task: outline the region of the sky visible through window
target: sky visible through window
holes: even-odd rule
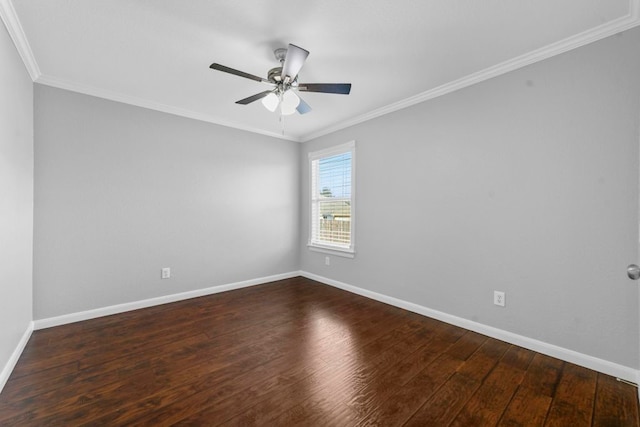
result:
[[[319,168],[318,191],[325,197],[350,198],[351,194],[351,151],[345,153],[319,159]]]

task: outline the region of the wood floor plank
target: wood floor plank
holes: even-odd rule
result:
[[[448,354],[455,358],[462,360],[466,360],[480,348],[488,338],[485,336],[469,331],[450,348],[447,351]]]
[[[511,427],[520,426],[543,426],[550,406],[552,401],[552,397],[542,394],[537,393],[534,389],[526,387],[520,387],[507,407],[503,415],[498,424],[500,426],[507,426]]]
[[[591,425],[594,405],[596,386],[597,373],[588,369],[567,363],[564,366],[560,383],[559,383],[550,409],[545,424],[547,426],[564,426],[568,425],[581,426],[586,426]]]
[[[378,352],[383,345],[389,346],[387,351],[392,349],[391,345],[400,339],[405,330],[412,327],[406,325],[395,325],[400,329],[393,329],[386,333],[381,334],[375,339],[364,345],[359,349],[352,347],[344,353],[344,357],[333,358],[321,357],[330,368],[330,372],[321,376],[305,386],[306,393],[301,393],[297,391],[298,384],[290,391],[290,395],[285,399],[286,403],[276,398],[278,402],[277,406],[272,398],[263,401],[240,416],[229,421],[227,425],[246,425],[268,423],[289,423],[306,413],[311,418],[309,411],[318,409],[329,410],[332,406],[343,407],[343,403],[351,399],[358,389],[362,387],[363,382],[374,376],[380,364],[384,363],[388,355],[384,352]],[[346,340],[347,345],[352,345],[350,341]],[[338,345],[331,348],[343,348]]]
[[[476,392],[480,387],[484,378],[499,359],[487,357],[486,352],[495,356],[500,355],[506,366],[515,365],[522,365],[529,355],[521,349],[510,349],[504,353],[495,349],[500,348],[499,343],[491,342],[485,351],[468,351],[462,354],[455,350],[458,345],[453,346],[447,353],[457,356],[464,355],[468,361],[462,364],[454,375],[428,400],[418,410],[409,420],[406,425],[449,425],[454,419],[460,410]],[[477,343],[483,344],[487,341],[475,339]]]
[[[128,405],[124,405],[118,410],[91,420],[92,425],[172,425],[199,412],[206,419],[224,419],[237,414],[261,397],[270,393],[278,393],[281,387],[301,381],[327,367],[320,365],[311,366],[297,361],[286,355],[259,364],[259,355],[252,359],[253,363],[248,363],[243,366],[239,365],[201,377],[197,382],[186,383],[168,390],[161,391]],[[149,408],[154,408],[151,414]],[[204,421],[201,425],[207,425]]]
[[[424,403],[405,425],[410,426],[445,426],[450,424],[454,419],[458,413],[480,386],[480,382],[467,376],[456,373],[449,378],[437,391],[431,398]]]
[[[377,355],[375,363],[371,365],[370,371],[363,374],[359,380],[351,383],[349,399],[342,403],[338,409],[342,409],[344,413],[348,413],[355,419],[362,419],[367,417],[370,413],[374,412],[395,392],[403,386],[404,379],[397,367],[406,365],[406,359],[415,364],[415,352],[422,349],[430,344],[435,335],[433,330],[425,334],[419,332],[427,332],[423,330],[415,330],[404,336],[390,347]]]
[[[197,347],[189,346],[178,350],[178,354],[185,353],[180,363],[192,365],[198,361],[193,358],[202,358],[206,356],[208,349],[213,343],[209,341],[204,341]],[[118,373],[109,372],[111,380],[107,382],[104,375],[97,378],[95,376],[82,382],[91,389],[83,389],[81,384],[76,383],[72,385],[70,393],[74,396],[79,392],[89,393],[93,388],[97,388],[98,383],[102,388],[116,380],[120,377]],[[222,346],[228,348],[238,344],[236,337],[239,337],[242,341],[247,331],[228,333],[224,335],[225,340],[217,342],[218,346],[210,349],[217,352],[216,348]],[[262,329],[257,334],[261,339],[269,335],[264,333],[270,331],[284,332],[283,328],[273,329],[269,326],[265,327],[265,323],[258,323],[253,327]],[[44,397],[53,397],[54,401],[49,405],[61,405],[60,397],[64,395],[63,391],[59,389]],[[47,408],[47,401],[40,396],[38,400],[38,412],[41,412]],[[81,406],[85,406],[90,403],[90,399],[84,399]],[[29,415],[37,420],[37,414],[31,411]],[[92,366],[101,367],[105,367],[104,363],[97,363]],[[127,390],[132,390],[125,384],[121,387]],[[117,358],[115,364],[122,363]],[[25,406],[21,405],[22,410],[25,410]],[[229,342],[229,338],[235,339]],[[171,362],[176,362],[179,360],[172,360]],[[159,370],[158,365],[154,369]],[[251,332],[250,335],[255,334],[255,332]],[[165,351],[170,350],[165,347]],[[182,347],[185,345],[178,344]],[[72,402],[73,404],[73,397],[71,397]]]
[[[152,353],[158,355],[155,359],[154,369],[159,370],[161,361],[165,365],[179,363],[185,364],[191,368],[199,362],[211,362],[207,355],[211,352],[222,355],[222,349],[232,349],[243,342],[247,331],[237,331],[224,335],[224,339],[210,340],[202,333],[198,338],[179,340],[164,346],[163,350],[167,353]],[[99,386],[104,386],[120,378],[122,373],[114,371],[127,364],[115,355],[111,354],[113,360],[109,362],[91,364],[90,366],[101,369],[97,371],[88,369],[82,372],[89,371],[94,374],[100,374],[84,377],[81,381],[70,384],[66,389],[57,388],[46,396],[38,396],[39,410],[46,408],[47,399],[52,400],[51,405],[60,404],[60,400],[65,394],[65,389],[72,397],[79,392],[87,393]],[[262,339],[271,338],[272,342],[276,342],[282,337],[273,333],[284,333],[287,329],[279,328],[272,328],[263,324],[256,324],[251,334],[255,334]],[[133,355],[128,362],[133,363],[138,356]],[[109,354],[103,354],[101,358],[108,358]],[[240,353],[245,351],[244,349],[237,352]]]
[[[534,357],[526,372],[523,380],[511,401],[509,403],[498,425],[503,426],[521,426],[525,425],[542,426],[546,418],[562,372],[564,362],[554,358],[537,353]]]
[[[76,360],[68,363],[45,370],[34,372],[30,375],[14,378],[8,382],[2,391],[2,395],[6,398],[5,402],[11,400],[15,401],[20,400],[37,395],[58,387],[73,380],[79,369],[79,364]]]
[[[473,379],[481,383],[485,378],[494,368],[498,364],[510,347],[509,345],[503,342],[492,339],[487,339],[468,359],[467,358],[458,370],[458,373]]]
[[[478,426],[496,426],[504,411],[524,377],[525,371],[503,363],[499,363],[491,372],[478,390],[471,398],[456,417],[451,425],[453,427]]]
[[[519,369],[526,369],[529,365],[536,353],[524,348],[513,345],[512,344],[501,360],[502,363],[508,364],[515,367]]]
[[[301,348],[305,348],[305,361],[311,367],[323,366],[327,364],[322,357],[327,348],[339,347],[344,342],[349,342],[354,338],[350,335],[346,335],[340,329],[324,337],[312,335],[308,341],[291,341],[290,344],[292,352]],[[381,312],[379,316],[374,319],[364,319],[360,322],[352,323],[350,330],[353,335],[358,335],[361,342],[372,341],[394,327],[402,325],[403,318],[397,314]],[[223,418],[215,404],[210,407],[201,408],[198,414],[193,414],[181,422],[196,425],[212,417]],[[253,400],[253,404],[261,405],[260,414],[252,416],[251,411],[258,412],[255,408],[243,414],[243,422],[247,422],[253,418],[263,419],[273,410],[284,409],[281,402],[278,406],[270,401],[262,402]],[[300,394],[292,391],[292,395],[287,401],[293,406],[295,399],[300,398]],[[332,375],[336,373],[336,368],[332,364],[331,369]],[[298,384],[290,384],[290,388],[295,389]],[[286,393],[287,389],[281,392]]]
[[[146,399],[145,408],[153,407],[156,409],[171,404],[187,395],[191,395],[201,388],[206,389],[220,386],[220,384],[208,382],[206,386],[200,386],[203,376],[208,376],[212,371],[215,375],[217,370],[233,364],[248,369],[272,359],[293,348],[288,349],[279,343],[290,334],[293,329],[298,336],[299,331],[306,328],[313,328],[314,322],[309,323],[291,324],[278,328],[271,328],[268,332],[257,335],[258,339],[248,343],[246,347],[242,347],[242,341],[237,342],[234,338],[233,342],[223,341],[224,351],[217,347],[212,349],[200,348],[190,350],[186,349],[185,354],[189,355],[188,367],[180,369],[176,374],[170,370],[166,372],[156,372],[156,381],[162,386],[157,389],[149,390],[144,394],[152,396]],[[164,390],[168,386],[177,387],[191,377],[200,379],[185,389],[175,393],[169,393]],[[125,402],[135,397],[136,393],[130,393],[130,388],[125,385],[119,388],[127,394],[120,397],[113,397]],[[83,414],[83,419],[90,419],[93,414]],[[249,358],[248,364],[244,365],[240,362]],[[328,332],[331,330],[323,327],[320,332]],[[236,336],[236,334],[224,335],[227,338]],[[242,337],[245,330],[236,333]],[[122,404],[115,405],[116,400],[113,406],[119,407],[126,406]],[[284,342],[294,343],[291,339]],[[171,367],[174,363],[165,365]],[[214,365],[217,361],[221,365]],[[77,418],[73,422],[80,422]],[[177,373],[180,377],[174,378]],[[249,336],[255,336],[252,332]],[[229,377],[223,376],[225,380]]]
[[[534,357],[527,371],[522,383],[522,387],[526,387],[531,389],[536,393],[552,397],[554,396],[559,381],[561,376],[563,367],[565,362],[548,356],[537,353]]]
[[[358,425],[404,425],[416,412],[419,408],[441,388],[444,383],[454,375],[463,362],[446,354],[443,350],[441,355],[427,366],[412,379],[397,391],[370,415],[358,423]]]
[[[74,355],[73,352],[68,353],[66,357],[82,359],[74,363],[78,365],[83,364],[83,369],[78,373],[78,377],[90,378],[102,372],[108,371],[109,366],[117,367],[123,365],[127,365],[139,357],[128,347],[128,352],[121,361],[111,353],[102,352],[98,357],[105,357],[110,360],[106,361],[91,359],[91,355],[87,354]],[[162,346],[162,351],[166,352],[170,350],[178,343],[186,341],[175,335],[170,336],[170,344],[166,345],[166,337],[163,342],[152,343],[152,339],[145,334],[146,347],[138,347],[142,352],[147,351],[153,351],[153,347]],[[248,329],[241,332],[241,336],[252,333],[262,334],[257,329],[266,330],[279,324],[272,318],[267,322],[255,322],[251,326],[255,329]],[[199,333],[199,328],[194,328],[192,323],[182,324],[180,330],[187,331],[194,330],[194,333]],[[223,335],[231,334],[235,332],[234,328],[229,327],[228,322],[225,326]],[[64,370],[49,368],[53,375],[56,373],[63,375],[65,374]],[[210,329],[204,331],[215,336]],[[287,322],[288,319],[282,319],[281,323]],[[44,362],[51,363],[50,357]],[[113,343],[112,346],[117,346],[117,343]],[[51,377],[55,380],[55,376]],[[165,330],[160,331],[165,333]]]
[[[0,426],[59,426],[268,425],[372,425],[383,426],[404,425],[601,426],[617,425],[638,427],[637,389],[610,377],[473,332],[300,277],[42,330],[34,332],[0,397]]]
[[[145,414],[145,401],[137,404],[140,409],[141,417],[132,422],[131,425],[173,425],[181,423],[193,425],[205,425],[212,420],[218,420],[222,421],[239,415],[269,395],[280,395],[286,388],[304,380],[312,375],[318,375],[328,368],[324,365],[318,364],[310,365],[294,357],[284,356],[278,359],[271,361],[252,370],[236,376],[223,385],[218,383],[215,394],[208,390],[204,390],[176,401],[155,411],[152,416]],[[112,421],[113,417],[97,420],[101,421]]]
[[[174,324],[212,314],[219,314],[225,317],[243,308],[238,306],[234,311],[221,310],[227,303],[232,302],[233,298],[242,298],[247,305],[245,309],[254,308],[254,304],[260,301],[265,292],[269,292],[270,300],[279,300],[285,303],[291,299],[292,285],[284,286],[278,289],[269,289],[269,284],[262,288],[244,288],[232,293],[217,294],[215,301],[202,297],[124,313],[120,314],[93,319],[67,325],[63,328],[51,328],[35,331],[34,336],[47,338],[43,340],[37,340],[31,348],[39,348],[38,343],[45,346],[49,350],[60,344],[67,349],[78,344],[87,346],[93,342],[91,338],[99,340],[115,337],[125,336],[138,331],[163,329],[167,324]],[[171,310],[172,317],[158,316],[167,310]]]
[[[617,425],[622,426],[638,426],[640,422],[640,416],[638,412],[638,397],[634,389],[629,387],[622,389],[619,388],[620,383],[613,377],[603,374],[598,374],[597,385],[597,397],[594,408],[593,427],[601,427]]]

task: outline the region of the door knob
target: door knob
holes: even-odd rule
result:
[[[640,268],[638,265],[634,264],[630,264],[627,268],[627,274],[630,279],[634,280],[638,280],[640,277]]]

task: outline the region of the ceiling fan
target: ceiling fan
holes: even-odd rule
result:
[[[292,114],[297,110],[301,115],[311,111],[311,107],[303,100],[299,96],[295,91],[340,94],[349,95],[351,87],[351,83],[298,83],[298,74],[310,52],[290,43],[287,48],[279,48],[274,51],[274,55],[281,65],[268,71],[267,79],[247,73],[216,63],[211,64],[209,68],[268,84],[273,88],[235,102],[244,106],[261,99],[263,104],[269,111],[274,112],[280,107],[281,114],[286,115]]]

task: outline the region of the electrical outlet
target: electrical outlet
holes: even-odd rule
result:
[[[330,265],[330,258],[331,257],[327,256],[325,258],[325,265],[328,266]]]
[[[501,291],[494,291],[494,304],[500,306],[504,307],[505,305],[505,292]]]
[[[166,267],[168,268],[162,268],[161,273],[161,278],[163,279],[167,279],[171,277],[171,273],[170,268]]]

